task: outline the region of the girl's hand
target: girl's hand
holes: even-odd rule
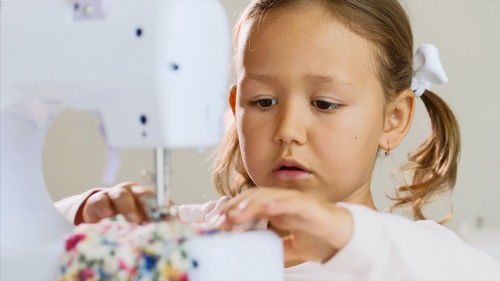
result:
[[[138,223],[149,220],[144,211],[140,198],[144,196],[150,196],[155,193],[153,189],[141,186],[132,182],[124,182],[110,188],[103,190],[97,192],[88,197],[86,201],[82,205],[79,210],[75,220],[75,224],[84,223],[96,223],[102,219],[111,217],[120,214],[124,215],[129,222]]]
[[[327,201],[299,191],[279,188],[268,188],[261,187],[248,190],[229,201],[220,214],[226,217],[225,226],[244,224],[256,219],[268,219],[271,226],[286,232],[281,234],[283,242],[285,261],[308,261],[312,260],[325,262],[329,259],[348,242],[351,236],[353,224],[351,215],[347,210]]]

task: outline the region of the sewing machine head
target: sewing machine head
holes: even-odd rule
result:
[[[41,1],[22,0],[2,3],[2,105],[2,110],[20,101],[33,98],[61,102],[76,109],[98,111],[111,145],[117,147],[193,147],[214,145],[218,140],[221,129],[221,119],[226,94],[229,52],[229,39],[227,22],[223,7],[216,1],[145,1],[135,2],[88,0],[62,1]]]
[[[215,0],[166,0],[162,1],[80,0],[20,0],[1,2],[1,56],[0,60],[1,96],[1,213],[2,280],[16,276],[16,264],[20,258],[24,260],[41,255],[46,257],[47,263],[38,262],[33,277],[21,276],[28,280],[38,280],[56,269],[47,250],[39,246],[60,243],[61,235],[72,228],[55,210],[45,188],[42,172],[41,153],[44,136],[52,118],[65,107],[95,112],[102,123],[108,144],[113,147],[173,148],[180,147],[202,147],[216,144],[222,132],[222,119],[225,103],[230,50],[228,24],[223,7]]]

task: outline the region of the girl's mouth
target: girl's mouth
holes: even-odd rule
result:
[[[279,169],[274,170],[272,173],[276,178],[283,180],[293,180],[302,179],[310,177],[312,173],[308,171],[298,167],[294,166],[286,166],[282,165]]]

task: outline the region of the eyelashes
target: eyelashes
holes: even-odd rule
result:
[[[311,100],[311,105],[320,111],[326,112],[330,112],[335,110],[341,106],[340,104],[330,102],[323,100],[313,100],[312,102]],[[252,100],[249,104],[262,110],[272,109],[271,108],[278,104],[278,100],[270,98],[262,98],[264,99],[260,99],[253,101]]]
[[[334,110],[340,106],[339,104],[333,103],[327,101],[321,100],[313,100],[315,101],[311,101],[311,104],[320,110],[325,111],[329,111]]]
[[[266,98],[264,99],[260,99],[249,103],[253,106],[255,106],[261,109],[266,109],[270,108],[278,103],[279,102],[275,99]]]

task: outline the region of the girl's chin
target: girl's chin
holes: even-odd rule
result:
[[[316,189],[312,187],[316,185],[314,184],[307,179],[295,180],[283,180],[277,179],[273,177],[269,180],[266,181],[265,184],[259,185],[256,186],[260,186],[274,188],[278,188],[296,190],[305,192],[314,190]]]

